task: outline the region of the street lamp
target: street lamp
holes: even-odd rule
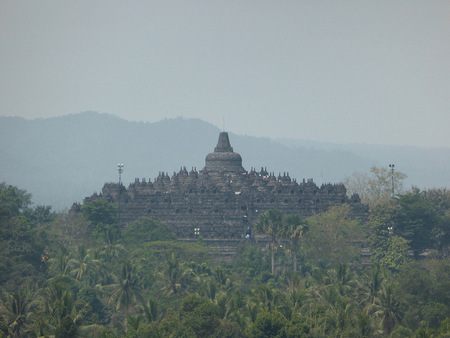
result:
[[[117,165],[117,171],[119,175],[118,194],[118,226],[120,226],[120,211],[121,193],[121,175],[123,172],[123,170],[124,164],[120,163],[118,164]]]
[[[391,193],[391,197],[394,198],[395,193],[394,188],[394,177],[395,165],[393,164],[389,164],[389,166],[391,169],[391,185],[392,185],[391,189],[392,189]]]

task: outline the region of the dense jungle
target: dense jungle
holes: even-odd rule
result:
[[[353,217],[348,206],[330,208],[326,213],[306,218],[295,215],[285,215],[275,209],[262,213],[253,228],[251,238],[243,239],[233,257],[225,257],[199,237],[192,243],[178,241],[168,226],[151,218],[141,218],[126,227],[118,223],[117,206],[100,200],[83,204],[80,211],[53,212],[50,206],[33,206],[29,192],[5,183],[0,183],[0,337],[329,337],[450,337],[450,192],[445,189],[397,189],[393,197],[390,192],[389,169],[372,168],[371,176],[351,176],[345,184],[350,192],[358,192],[371,209],[366,220]],[[396,184],[404,178],[398,173]]]

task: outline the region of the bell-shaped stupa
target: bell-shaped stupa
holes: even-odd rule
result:
[[[241,156],[237,153],[233,152],[233,149],[230,144],[229,140],[228,133],[222,131],[219,135],[218,143],[214,150],[214,152],[207,155],[205,161],[205,166],[204,171],[215,174],[223,174],[227,175],[232,174],[239,174],[246,173],[246,170],[242,166],[242,160]]]

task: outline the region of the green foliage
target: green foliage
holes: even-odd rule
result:
[[[386,202],[384,203],[380,203],[371,209],[371,212],[369,218],[369,237],[372,260],[377,262],[384,257],[389,248],[391,240],[390,239],[394,230],[395,224],[393,216],[397,211],[399,205],[387,202]]]
[[[271,250],[264,250],[262,236],[257,237],[258,241],[244,240],[232,260],[220,263],[221,257],[204,241],[190,243],[177,241],[168,226],[144,217],[129,225],[121,234],[115,220],[114,207],[103,202],[84,208],[83,214],[92,218],[79,217],[75,214],[54,214],[48,207],[26,208],[14,215],[6,207],[0,207],[0,288],[11,292],[3,292],[0,307],[0,336],[59,336],[126,337],[319,337],[330,336],[353,337],[371,337],[389,334],[393,337],[414,336],[450,336],[450,266],[445,250],[450,200],[444,191],[423,192],[413,191],[410,195],[378,204],[370,210],[369,228],[365,235],[348,207],[332,208],[327,212],[304,220],[295,215],[286,217],[276,210],[261,222],[261,234],[269,238],[277,267],[276,274],[271,273]],[[355,265],[365,236],[369,237],[374,260],[379,263],[371,266]],[[438,250],[417,261],[408,256],[408,240],[418,248],[425,243]],[[294,255],[300,259],[301,272],[295,273]],[[421,238],[427,233],[424,229],[430,230],[431,243]],[[58,236],[59,241],[53,241],[53,232]],[[25,285],[28,291],[21,291]]]
[[[26,209],[23,214],[24,214],[25,218],[30,226],[30,227],[34,228],[40,225],[51,222],[55,217],[55,213],[51,211],[51,206],[47,206],[39,205],[36,208],[32,209]]]
[[[69,316],[67,316],[62,319],[60,324],[56,330],[55,333],[55,338],[73,338],[77,337],[77,328],[73,321],[73,319]]]
[[[367,314],[363,313],[358,313],[357,317],[359,329],[358,336],[363,337],[371,337],[371,336],[373,332],[373,328],[371,327],[370,318]]]
[[[255,322],[250,329],[250,337],[260,338],[267,337],[286,337],[285,327],[287,323],[286,319],[280,312],[276,311],[262,311],[257,317]]]
[[[116,224],[105,224],[101,222],[100,222],[92,229],[92,233],[97,240],[103,241],[106,243],[111,244],[117,241],[121,236],[121,231],[118,225]]]
[[[84,203],[81,208],[81,209],[86,217],[92,224],[94,230],[100,223],[105,224],[116,224],[116,207],[105,200],[98,199],[91,202]]]
[[[27,221],[23,216],[13,217],[6,215],[0,218],[0,258],[0,285],[9,290],[14,290],[27,280],[32,279],[36,281],[42,280],[44,276],[43,263],[44,249],[49,243],[49,234],[44,230],[39,228],[31,229]]]
[[[159,316],[158,310],[158,306],[156,302],[156,301],[151,298],[150,297],[147,301],[142,304],[141,309],[141,310],[144,314],[148,322],[152,322],[157,320]]]
[[[130,224],[124,232],[123,235],[123,241],[127,246],[132,247],[137,247],[141,246],[144,242],[161,241],[172,241],[176,240],[176,237],[171,229],[167,225],[153,220],[145,217],[141,217],[136,221]]]
[[[442,335],[442,337],[449,337],[450,335],[450,317],[449,317],[442,321],[442,322],[438,330],[437,331],[438,334]]]
[[[255,230],[256,234],[264,234],[270,237],[271,263],[271,269],[272,275],[275,271],[275,251],[278,247],[277,242],[281,240],[282,237],[285,232],[285,224],[283,221],[283,215],[281,211],[277,210],[270,210],[261,214],[260,214],[256,223]]]
[[[78,294],[77,299],[82,301],[89,305],[89,310],[85,314],[83,320],[83,325],[90,325],[98,323],[105,324],[109,321],[109,317],[105,306],[101,300],[101,294],[100,290],[93,288],[84,288],[79,290]]]
[[[413,192],[399,196],[398,201],[399,207],[398,212],[394,215],[395,229],[395,233],[407,239],[416,257],[426,249],[435,247],[435,243],[433,243],[433,233],[434,228],[440,221],[438,213],[436,211],[432,202],[426,199],[426,194],[416,189]]]
[[[350,206],[345,205],[338,207],[333,207],[323,214],[314,216],[308,219],[308,226],[309,230],[306,235],[305,240],[306,247],[310,258],[317,262],[322,261],[334,264],[341,262],[354,262],[360,258],[360,248],[363,238],[363,234],[361,226],[359,222],[351,217],[352,216]]]
[[[180,326],[178,327],[178,331],[174,336],[180,336],[206,337],[213,336],[216,330],[219,326],[219,310],[218,306],[207,299],[194,294],[184,297],[179,311],[180,319]]]
[[[0,337],[2,338],[7,336],[8,334],[8,325],[5,317],[0,315]]]
[[[252,278],[260,275],[265,272],[270,271],[270,258],[267,253],[261,250],[260,246],[252,242],[248,241],[242,241],[239,246],[236,256],[234,258],[233,265],[236,270],[245,275]]]
[[[308,337],[310,332],[310,328],[308,324],[307,323],[307,319],[303,316],[298,313],[295,314],[295,315],[287,325],[286,330],[286,336],[289,337]]]
[[[408,255],[409,247],[407,242],[404,238],[397,236],[389,237],[387,250],[379,261],[380,265],[392,271],[398,271],[405,263],[409,261],[409,253]]]
[[[71,291],[73,295],[77,296],[78,291],[81,287],[81,283],[75,279],[67,275],[57,275],[56,277],[52,278],[47,281],[50,287],[54,287],[55,289],[60,288],[68,289]]]
[[[54,214],[50,212],[51,207],[38,206],[34,210],[29,208],[31,201],[31,195],[25,191],[1,182],[0,190],[0,286],[8,290],[14,290],[26,280],[42,281],[44,274],[44,265],[45,247],[49,245],[51,241],[49,232],[45,231],[41,225],[50,222],[53,218]]]
[[[285,236],[289,239],[290,243],[290,251],[293,257],[293,267],[294,271],[297,271],[297,257],[299,248],[302,240],[309,229],[304,219],[302,219],[299,215],[293,214],[295,215],[290,215],[286,216],[285,221],[286,226],[285,229],[286,233]]]
[[[4,182],[0,184],[0,207],[6,208],[12,216],[17,216],[27,209],[31,204],[31,195],[24,190],[19,189],[16,187],[8,185]]]
[[[428,327],[434,329],[438,328],[443,321],[450,316],[449,306],[441,302],[429,302],[421,309],[421,314],[424,322],[428,323]]]
[[[380,292],[376,298],[375,303],[377,310],[375,314],[380,318],[381,322],[380,324],[384,334],[389,335],[393,330],[396,325],[400,322],[401,316],[401,312],[400,303],[396,297],[393,288],[389,285],[385,285]]]
[[[106,286],[107,289],[111,289],[112,293],[109,302],[114,304],[116,311],[124,308],[127,314],[130,305],[135,304],[142,301],[142,280],[136,270],[136,267],[129,262],[125,262],[122,266],[121,273],[118,277],[117,283]]]
[[[31,301],[28,294],[22,290],[18,292],[14,292],[10,294],[2,294],[0,305],[1,312],[6,316],[9,329],[14,336],[20,336],[24,330]]]
[[[420,304],[420,306],[410,307],[404,306],[405,317],[403,321],[411,328],[417,329],[424,320],[428,324],[428,327],[435,328],[439,327],[441,321],[450,315],[450,312],[446,304],[450,304],[450,283],[449,279],[450,273],[450,264],[447,262],[422,261],[424,262],[411,262],[402,266],[397,279],[396,292],[405,304]]]
[[[397,338],[414,337],[414,334],[412,330],[406,327],[400,325],[396,327],[391,334],[390,337]]]
[[[450,219],[447,214],[449,211],[446,203],[437,203],[431,202],[437,198],[435,193],[428,193],[415,188],[413,191],[402,195],[398,195],[398,198],[387,203],[377,205],[371,210],[370,221],[370,235],[371,247],[374,260],[381,260],[392,245],[391,238],[392,234],[405,238],[416,258],[427,249],[437,249],[444,253],[450,244]]]
[[[128,250],[132,250],[129,255],[135,262],[138,267],[139,271],[146,272],[153,272],[159,267],[164,266],[166,261],[170,259],[173,255],[184,262],[189,262],[193,261],[201,263],[210,263],[215,257],[209,248],[199,244],[174,241],[156,241],[154,242],[146,242],[138,247],[132,246]]]

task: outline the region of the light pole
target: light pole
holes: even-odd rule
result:
[[[120,226],[120,214],[121,190],[121,175],[123,172],[123,170],[124,164],[120,163],[117,166],[117,171],[119,175],[118,194],[118,226]]]
[[[391,197],[394,198],[395,193],[394,188],[394,177],[395,165],[393,164],[389,164],[389,166],[391,169],[391,185],[392,185],[391,189],[392,189],[391,193]]]

